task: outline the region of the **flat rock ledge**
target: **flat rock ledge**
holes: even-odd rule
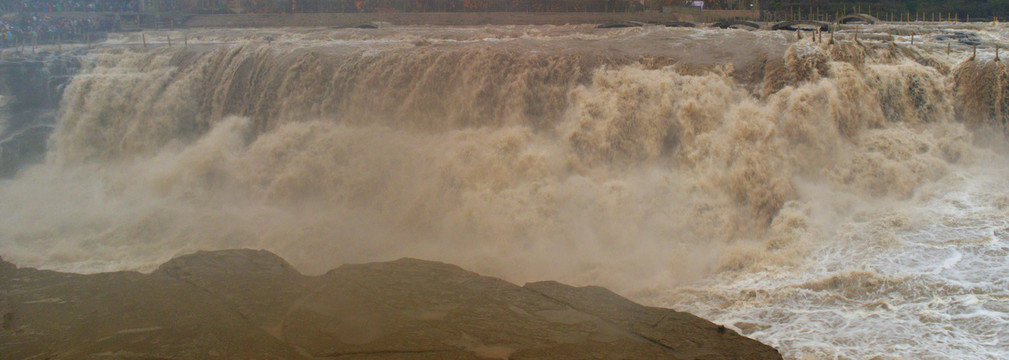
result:
[[[494,278],[479,275],[449,264],[411,259],[356,265],[345,265],[320,276],[304,276],[279,257],[267,251],[231,250],[191,254],[173,259],[151,274],[124,272],[83,275],[16,267],[0,259],[0,353],[3,359],[748,359],[782,359],[775,349],[690,314],[666,309],[642,306],[600,287],[573,287],[554,282],[531,283],[522,287]]]

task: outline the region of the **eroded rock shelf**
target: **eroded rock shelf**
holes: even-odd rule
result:
[[[304,276],[279,257],[266,251],[230,250],[198,253],[170,260],[151,274],[124,272],[84,275],[20,268],[0,260],[0,353],[4,359],[508,359],[781,359],[777,350],[688,313],[642,306],[600,287],[577,288],[554,282],[531,283],[522,287],[494,278],[481,276],[452,265],[412,259],[357,265],[345,265],[320,276]]]

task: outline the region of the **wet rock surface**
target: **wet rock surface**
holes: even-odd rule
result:
[[[75,54],[64,54],[40,53],[0,59],[0,178],[9,177],[28,164],[40,161],[44,156],[46,149],[46,143],[56,124],[57,108],[64,88],[74,74],[78,72],[81,65]]]
[[[498,279],[479,275],[448,264],[411,259],[380,263],[344,265],[321,276],[303,276],[278,256],[265,251],[231,250],[198,253],[173,259],[151,274],[129,272],[83,275],[19,268],[0,260],[0,351],[5,359],[49,358],[72,359],[298,359],[321,358],[360,359],[781,359],[777,350],[687,313],[639,305],[600,287],[577,288],[553,282],[532,283],[522,287]]]

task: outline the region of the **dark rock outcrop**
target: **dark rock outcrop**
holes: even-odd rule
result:
[[[57,108],[64,88],[71,78],[80,69],[80,61],[73,55],[42,53],[0,59],[0,178],[12,176],[25,165],[39,161],[44,157],[47,141],[56,124]]]
[[[69,359],[307,359],[312,358],[383,359],[781,359],[780,355],[772,348],[687,313],[639,305],[600,287],[577,288],[553,282],[534,283],[521,287],[442,263],[408,259],[390,262],[343,266],[318,277],[303,276],[278,256],[265,251],[233,250],[197,253],[173,259],[149,275],[131,272],[82,275],[16,268],[0,259],[0,352],[4,359],[48,358]]]

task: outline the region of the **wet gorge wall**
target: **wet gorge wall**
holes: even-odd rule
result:
[[[48,54],[9,57],[0,61],[0,95],[3,99],[0,105],[0,176],[6,177],[13,175],[21,166],[42,160],[46,151],[46,142],[56,124],[59,102],[64,88],[79,69],[79,61],[75,56],[69,55],[64,56]]]

